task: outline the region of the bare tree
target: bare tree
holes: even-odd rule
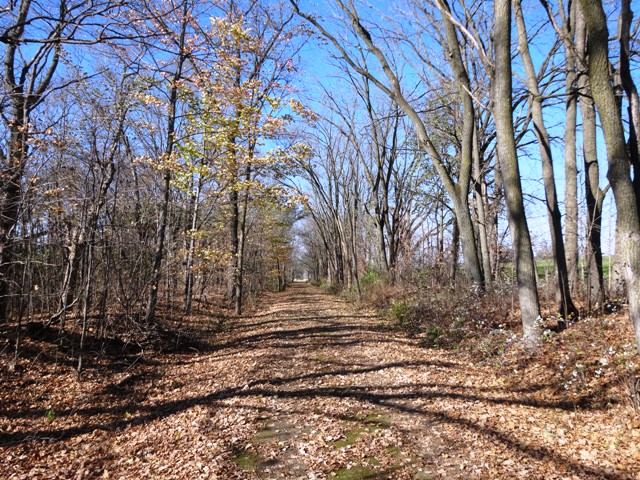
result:
[[[607,149],[608,167],[607,175],[616,202],[617,214],[617,231],[621,249],[620,256],[624,263],[624,275],[626,284],[630,316],[635,330],[637,347],[640,353],[640,252],[637,247],[640,240],[640,220],[637,197],[638,193],[632,180],[629,157],[627,150],[621,112],[617,104],[609,71],[609,49],[608,42],[609,36],[606,16],[601,1],[580,0],[587,30],[587,38],[589,61],[589,77],[592,94],[601,122]]]
[[[496,126],[497,154],[504,182],[504,188],[510,229],[515,256],[516,271],[525,344],[527,348],[534,349],[539,346],[541,335],[539,302],[535,277],[535,267],[530,237],[524,207],[512,117],[512,77],[511,54],[511,0],[495,0],[494,6],[494,119]]]
[[[543,118],[543,96],[538,83],[539,74],[535,70],[530,52],[526,26],[522,9],[521,0],[515,0],[513,4],[518,34],[518,49],[524,64],[530,106],[535,134],[539,147],[545,191],[545,197],[550,230],[551,243],[554,265],[556,298],[560,312],[565,321],[578,317],[578,310],[574,305],[571,297],[563,237],[561,215],[557,199],[550,137]]]

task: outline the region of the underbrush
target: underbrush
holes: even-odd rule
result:
[[[322,280],[318,285],[321,289],[327,293],[334,294],[340,293],[340,289],[339,285]]]
[[[630,407],[636,414],[640,413],[640,394],[638,380],[640,375],[639,360],[635,345],[633,331],[629,320],[628,311],[624,309],[613,314],[583,318],[560,333],[545,331],[545,343],[533,362],[528,362],[524,356],[503,359],[503,368],[521,368],[533,379],[537,376],[547,379],[551,392],[555,397],[570,401],[573,405],[603,408],[613,403],[622,403]]]
[[[115,365],[132,365],[150,352],[163,353],[190,353],[209,350],[211,346],[204,339],[224,327],[224,318],[216,305],[198,306],[190,316],[175,315],[176,309],[160,303],[155,321],[147,325],[140,316],[129,315],[112,312],[98,322],[97,316],[90,316],[85,334],[82,340],[82,317],[69,315],[63,327],[59,321],[49,322],[47,318],[36,318],[20,325],[16,322],[4,323],[0,329],[0,361],[10,371],[22,372],[42,363],[73,369],[78,366],[78,359],[82,354],[84,369],[110,369]],[[16,338],[19,339],[17,354],[15,350]]]
[[[554,317],[550,316],[543,324],[543,345],[535,355],[525,351],[521,341],[521,322],[516,293],[509,286],[481,295],[467,289],[452,290],[446,287],[416,288],[403,289],[376,284],[366,292],[366,300],[387,317],[395,327],[418,339],[425,348],[455,350],[473,363],[491,366],[516,390],[531,390],[531,397],[549,398],[578,407],[603,408],[612,403],[623,403],[640,414],[640,363],[635,347],[633,331],[627,309],[622,307],[602,316],[584,317],[561,332],[555,331]]]
[[[499,354],[505,351],[513,340],[514,333],[512,296],[510,291],[497,291],[490,294],[480,295],[472,291],[454,291],[448,288],[432,288],[408,298],[392,300],[387,314],[410,334],[418,336],[425,347],[438,347],[450,349],[458,349],[465,347],[485,358]],[[473,338],[471,343],[465,341]]]

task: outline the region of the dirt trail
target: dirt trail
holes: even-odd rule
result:
[[[20,443],[5,448],[0,477],[9,478],[317,479],[330,477],[343,480],[376,479],[501,478],[640,478],[624,474],[624,466],[609,464],[589,442],[595,437],[616,438],[616,428],[600,425],[597,412],[580,412],[561,404],[533,401],[533,391],[515,389],[488,367],[474,365],[449,352],[426,349],[377,317],[307,284],[293,284],[285,293],[268,295],[263,301],[267,307],[254,315],[232,321],[211,340],[212,350],[190,355],[171,356],[119,373],[116,377],[75,387],[84,395],[72,407],[57,406],[59,417],[52,421],[19,413],[21,406],[6,414],[15,423],[0,436],[4,441],[19,439]]]

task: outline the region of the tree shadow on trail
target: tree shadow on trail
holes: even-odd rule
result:
[[[294,340],[307,342],[311,339],[321,339],[323,344],[331,341],[331,345],[338,346],[338,342],[352,338],[360,342],[364,342],[361,333],[387,333],[388,328],[370,325],[356,324],[343,324],[328,320],[336,317],[313,317],[305,320],[316,322],[327,321],[325,325],[286,329],[271,330],[259,333],[246,335],[239,335],[226,342],[216,343],[212,346],[212,350],[217,351],[232,349],[242,349],[253,348],[257,344],[269,348],[278,348],[278,343]],[[384,343],[413,344],[409,339],[397,337],[384,339],[375,338],[375,341]]]
[[[428,422],[437,422],[450,424],[498,441],[510,449],[534,458],[549,460],[569,467],[574,471],[592,478],[624,478],[601,469],[583,465],[556,453],[549,448],[533,445],[511,434],[464,417],[458,417],[439,409],[416,404],[415,400],[429,400],[444,399],[461,402],[483,402],[495,405],[519,405],[538,408],[574,411],[576,404],[544,402],[482,394],[472,388],[460,389],[452,385],[433,383],[399,385],[393,388],[370,385],[296,387],[295,383],[329,378],[380,372],[395,368],[435,367],[453,369],[459,367],[446,362],[416,361],[412,362],[395,362],[359,368],[343,368],[279,378],[264,378],[255,380],[247,384],[223,389],[204,395],[154,404],[133,406],[135,417],[128,420],[122,418],[130,405],[113,408],[90,408],[56,412],[61,417],[73,414],[83,418],[87,424],[67,428],[0,433],[0,446],[6,446],[32,440],[58,441],[99,430],[106,431],[119,430],[163,419],[197,406],[212,406],[223,400],[256,397],[286,398],[300,401],[301,411],[306,399],[355,399],[374,407],[416,416]],[[1,414],[8,417],[41,415],[40,411],[17,412],[13,410]],[[113,422],[91,422],[91,418],[102,414],[118,415]],[[112,386],[116,393],[119,388],[127,391],[127,382]]]
[[[260,321],[260,320],[250,323],[243,322],[229,327],[235,330],[249,330],[260,327],[265,327],[269,325],[274,325],[281,324],[286,322],[291,323],[300,323],[317,321],[338,320],[344,320],[349,319],[353,320],[370,319],[381,319],[380,315],[370,314],[332,315],[318,316],[316,312],[312,312],[308,315],[301,315],[300,311],[293,310],[286,311],[285,315],[291,315],[287,317]],[[270,314],[271,315],[243,317],[243,320],[254,320],[263,317],[271,317],[274,315]],[[378,324],[375,328],[381,330],[388,328]],[[278,311],[278,316],[282,313]],[[233,323],[229,322],[230,326]]]
[[[97,431],[113,432],[144,425],[176,415],[195,407],[241,408],[246,399],[258,397],[288,399],[303,416],[313,414],[313,404],[306,401],[318,399],[330,401],[344,399],[358,400],[365,408],[372,407],[411,416],[417,424],[447,424],[500,443],[510,450],[530,458],[543,459],[565,466],[587,478],[621,479],[625,477],[575,461],[556,452],[550,447],[536,446],[534,433],[524,439],[501,428],[465,417],[466,409],[456,409],[459,415],[438,407],[435,402],[440,400],[461,405],[480,402],[489,406],[518,406],[567,412],[580,408],[587,410],[591,407],[588,397],[577,403],[536,401],[525,397],[536,389],[509,391],[484,386],[472,387],[438,382],[402,383],[378,385],[369,374],[391,375],[393,369],[439,369],[460,375],[464,365],[436,360],[399,361],[376,364],[348,364],[345,356],[344,363],[315,361],[312,367],[323,367],[322,371],[312,371],[308,361],[304,371],[275,378],[275,369],[252,381],[220,388],[201,395],[184,396],[180,399],[148,402],[136,387],[153,381],[151,368],[136,372],[104,387],[101,393],[106,399],[98,405],[56,411],[56,421],[73,417],[74,425],[57,428],[52,424],[46,428],[38,427],[36,419],[44,414],[42,409],[31,408],[23,409],[15,405],[0,404],[0,418],[33,420],[30,427],[20,426],[11,431],[0,432],[0,448],[35,441],[56,442]],[[214,362],[229,355],[244,355],[259,348],[272,349],[281,354],[283,349],[306,349],[311,356],[315,347],[335,347],[335,356],[342,362],[343,348],[374,342],[400,345],[416,343],[397,335],[386,335],[390,329],[363,320],[373,318],[369,315],[320,315],[309,308],[290,318],[270,319],[268,315],[245,317],[235,325],[231,322],[223,333],[226,340],[208,345]],[[347,376],[356,376],[358,380],[350,385],[325,385]],[[270,328],[262,332],[252,333],[258,327]],[[279,315],[290,307],[286,307],[271,316]],[[274,402],[271,413],[280,408]],[[236,400],[230,406],[226,400]],[[191,357],[184,357],[186,364]]]

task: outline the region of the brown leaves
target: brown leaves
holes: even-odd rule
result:
[[[109,369],[89,370],[80,382],[67,366],[37,362],[31,370],[2,379],[0,433],[3,445],[0,478],[146,478],[189,479],[462,478],[636,478],[640,455],[640,430],[622,404],[599,408],[563,403],[562,392],[548,386],[556,374],[542,356],[525,365],[504,356],[501,368],[473,363],[458,352],[425,349],[398,332],[383,328],[374,314],[358,311],[312,287],[298,285],[284,293],[263,298],[264,309],[254,316],[236,320],[210,341],[213,349],[195,354],[151,354],[123,372]],[[49,418],[44,415],[49,409],[56,413]]]

